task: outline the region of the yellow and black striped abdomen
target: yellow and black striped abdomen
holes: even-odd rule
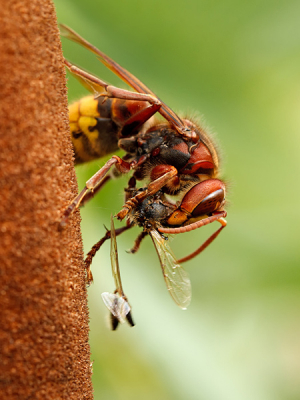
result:
[[[91,95],[83,98],[69,106],[69,116],[71,135],[75,156],[75,164],[78,164],[86,162],[105,156],[118,150],[118,127],[111,117],[112,99],[107,99],[103,104],[103,98],[96,99]]]
[[[96,99],[91,94],[70,105],[69,106],[69,118],[72,142],[75,155],[75,164],[79,164],[103,157],[119,150],[118,143],[118,139],[125,136],[131,135],[135,124],[139,122],[139,112],[143,109],[150,105],[146,102],[112,98],[113,99],[100,97]],[[127,125],[127,129],[126,134],[122,129],[131,118],[137,115],[137,121]]]

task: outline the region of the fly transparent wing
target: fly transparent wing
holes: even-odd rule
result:
[[[167,241],[160,235],[158,231],[152,230],[150,234],[158,255],[160,262],[164,278],[169,292],[171,296],[177,305],[183,309],[186,309],[190,303],[191,299],[191,285],[190,280],[188,274],[178,263],[169,246]]]
[[[114,317],[116,317],[119,322],[124,323],[126,319],[127,314],[129,313],[131,309],[128,302],[122,297],[117,293],[113,294],[114,293],[105,292],[101,295],[105,305]]]
[[[113,216],[111,216],[111,229],[110,233],[111,239],[111,249],[110,253],[111,259],[112,272],[116,287],[115,293],[106,292],[102,293],[102,298],[104,303],[110,312],[111,314],[111,326],[114,331],[118,327],[118,323],[124,323],[126,319],[130,326],[135,326],[131,313],[131,308],[123,291],[121,280],[118,258],[117,244],[116,239],[116,234],[114,225]]]

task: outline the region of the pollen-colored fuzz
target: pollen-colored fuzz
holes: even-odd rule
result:
[[[88,341],[88,314],[83,256],[78,214],[74,215],[64,231],[58,232],[58,223],[63,211],[76,194],[77,188],[68,124],[65,72],[54,7],[50,0],[9,0],[1,3],[0,14],[0,149],[0,266],[1,288],[0,351],[0,387],[1,399],[13,400],[26,399],[92,399],[90,352]]]

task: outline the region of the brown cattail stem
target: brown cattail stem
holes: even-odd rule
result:
[[[90,352],[88,341],[88,316],[83,256],[78,213],[74,214],[65,230],[59,233],[57,227],[62,211],[77,192],[68,124],[65,73],[54,7],[50,0],[9,0],[1,3],[0,14],[0,242],[0,391],[2,399],[92,399]]]

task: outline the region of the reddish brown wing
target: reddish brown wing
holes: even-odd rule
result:
[[[61,34],[71,40],[81,45],[97,55],[98,59],[108,68],[118,76],[125,82],[139,93],[149,94],[154,96],[154,97],[158,98],[152,91],[137,78],[128,71],[122,67],[90,43],[84,39],[73,30],[65,25],[61,24],[60,27]],[[180,129],[185,129],[185,126],[183,122],[174,111],[169,108],[163,101],[162,105],[159,111],[160,114],[176,127]]]

